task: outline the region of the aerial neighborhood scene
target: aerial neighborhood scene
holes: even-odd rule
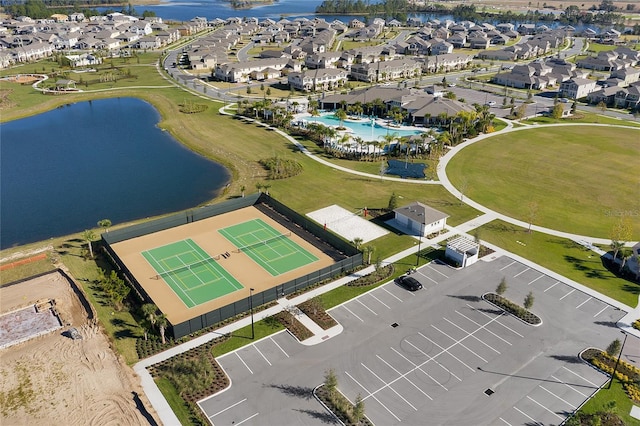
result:
[[[430,2],[419,0],[138,0],[128,4],[115,0],[6,0],[0,6],[0,425],[448,425],[640,426],[640,4],[637,0]]]

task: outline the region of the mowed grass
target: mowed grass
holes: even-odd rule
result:
[[[634,241],[640,239],[640,181],[637,174],[638,159],[640,155],[640,130],[586,125],[582,126],[558,126],[522,130],[488,139],[465,148],[453,158],[447,167],[447,173],[456,188],[467,185],[467,197],[499,212],[527,222],[531,221],[530,202],[537,203],[537,211],[533,217],[533,224],[550,228],[593,237],[609,238],[612,227],[621,214],[632,220]]]
[[[478,228],[479,237],[483,240],[530,260],[542,266],[632,307],[637,305],[640,292],[640,286],[629,281],[617,277],[604,267],[599,256],[593,252],[568,239],[552,236],[537,232],[528,233],[526,229],[502,221],[496,220]]]

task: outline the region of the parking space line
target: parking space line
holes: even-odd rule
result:
[[[258,349],[257,345],[254,344],[253,346],[256,350],[264,359],[270,366],[272,366],[271,362],[267,359],[263,353]]]
[[[549,376],[558,382],[558,383],[563,384],[571,389],[576,392],[583,396],[583,397],[588,398],[588,395],[583,393],[577,389],[565,382],[564,382],[552,375],[553,376]]]
[[[559,300],[563,300],[563,299],[571,294],[576,290],[574,289],[571,290],[571,291],[560,298]]]
[[[463,343],[459,343],[459,345],[482,360],[483,362],[487,363],[488,361],[470,349],[465,345]],[[456,339],[452,337],[443,331],[439,329],[433,325],[430,325],[439,332],[447,337],[452,340],[455,341]],[[485,342],[480,341],[476,336],[473,336],[475,339],[483,343]],[[466,333],[465,329],[460,328],[460,331],[461,330]],[[419,334],[426,338],[422,333],[417,333]],[[452,325],[456,326],[456,325],[452,323],[449,321]]]
[[[483,344],[487,347],[492,350],[498,354],[500,354],[500,352],[489,345],[480,339],[476,336],[471,336],[473,337],[479,342]],[[468,332],[461,327],[446,318],[442,318],[448,322],[452,325],[464,332],[466,333]],[[488,362],[484,360],[483,358],[483,361]],[[472,351],[468,349],[470,352]],[[452,338],[449,336],[448,336],[448,337]]]
[[[498,324],[510,331],[518,336],[522,338],[524,338],[524,336],[511,328],[508,326],[500,322],[497,322],[497,325]],[[489,318],[491,318],[489,315],[482,311],[475,308],[468,304],[467,305],[468,307],[477,312]]]
[[[402,420],[399,418],[387,407],[372,393],[370,392],[361,384],[346,371],[345,370],[345,374],[350,378],[368,394],[367,396],[363,398],[363,400],[368,399],[366,398],[372,397],[384,408],[398,421]]]
[[[430,361],[435,357],[431,357],[419,365],[413,363],[407,359],[407,361],[411,362],[415,367],[396,379],[388,384],[392,384],[396,381],[401,379],[405,377],[412,372],[418,369],[421,369],[422,366],[427,364]],[[464,340],[471,335],[482,329],[486,328],[490,324],[498,319],[501,316],[496,316],[496,318],[490,320],[471,333],[459,340],[460,341]],[[384,389],[384,386],[374,392],[374,394]],[[436,357],[440,355],[446,351],[441,351],[440,353],[435,355]],[[402,355],[398,353],[395,349],[391,348],[395,352],[402,356]],[[455,343],[449,347],[450,348],[456,345]],[[403,358],[407,358],[403,356]]]
[[[473,372],[476,371],[461,360],[448,350],[444,351]],[[420,332],[418,334],[433,344],[437,346],[441,349],[445,349],[442,346],[430,339]],[[460,381],[463,381],[457,377],[454,373],[449,370],[445,368],[452,376],[456,378]],[[458,345],[462,346],[469,351],[474,353],[465,346],[460,342],[457,342]],[[455,341],[455,339],[438,329],[435,329],[439,331],[444,334],[451,339]],[[484,362],[488,362],[487,361],[483,359]],[[432,327],[436,327],[432,325]]]
[[[515,263],[517,262],[515,260],[513,261],[509,264],[500,269],[500,271],[501,271],[509,267]]]
[[[428,264],[427,267],[432,270],[439,274],[448,279],[450,277],[448,276],[443,273],[432,267]]]
[[[287,358],[289,358],[289,356],[279,344],[271,337],[270,336],[271,341],[282,351]]]
[[[590,381],[577,373],[576,373],[569,369],[564,366],[562,366],[562,368],[579,377],[588,383],[592,385],[597,388],[599,388],[600,387],[596,384]]]
[[[260,413],[256,413],[246,419],[243,420],[237,423],[234,424],[237,426],[238,426],[250,420],[258,415]]]
[[[533,418],[528,415],[516,407],[514,406],[513,408],[529,419],[534,422],[534,424],[538,425],[542,425],[543,424],[537,421]]]
[[[235,352],[237,356],[243,364],[249,371],[251,374],[255,374],[253,372],[245,362],[239,355],[238,352]]]
[[[377,316],[378,314],[370,308],[360,301],[360,299],[359,298],[355,300],[368,310],[372,313]]]
[[[412,404],[408,401],[394,389],[390,386],[389,385],[389,389],[390,389],[399,397],[404,401],[412,408],[417,412],[417,408]],[[361,364],[362,366],[373,375],[383,383],[386,385],[387,383],[374,372],[364,364],[362,362]]]
[[[346,305],[342,305],[343,308],[345,309],[352,315],[358,319],[362,322],[364,322],[364,320],[362,319],[348,308]]]
[[[490,330],[485,328],[486,331],[503,341],[509,345],[512,346],[512,344],[503,338],[499,336]],[[467,319],[478,326],[480,326],[480,324],[463,314],[456,310],[455,312]],[[496,319],[497,319],[501,316],[497,316]]]
[[[401,302],[403,302],[403,300],[393,294],[386,289],[387,288],[381,287],[381,289],[396,299]]]
[[[500,420],[506,424],[510,426],[513,426],[505,420],[503,418],[499,417]]]
[[[248,400],[246,398],[242,400],[233,404],[228,407],[221,410],[216,413],[209,416],[208,416],[210,419],[242,403]]]
[[[593,316],[594,318],[600,314],[609,307],[607,306],[609,305],[605,305],[605,307]]]
[[[424,395],[431,400],[433,400],[433,398],[429,396],[429,395],[416,385],[408,378],[404,377],[407,382],[408,382]],[[400,371],[395,368],[381,357],[378,355],[375,356],[384,363],[395,372],[400,375],[401,375]]]
[[[406,342],[420,352],[427,357],[430,357],[434,362],[437,365],[457,379],[459,381],[463,381],[458,377],[446,367],[436,360],[435,357],[432,357],[428,354],[407,340]],[[439,345],[435,345],[437,346],[442,350],[439,354],[435,355],[438,356],[448,352],[445,349]],[[422,335],[424,337],[433,344],[436,344],[432,340],[431,340]],[[448,390],[441,384],[439,385],[446,390]]]
[[[421,275],[432,282],[436,284],[440,284],[437,281],[424,274],[419,274]]]
[[[528,268],[523,271],[515,275],[514,278],[515,278],[521,275],[531,269],[530,267],[526,267]]]
[[[545,406],[535,400],[529,396],[527,394],[527,398],[547,411],[562,420],[565,420],[565,418],[559,415],[553,411],[549,409]]]
[[[576,306],[576,310],[577,309],[579,308],[592,299],[591,295],[589,298],[580,304],[581,305]]]
[[[543,274],[541,275],[537,278],[529,282],[527,285],[530,285],[536,281],[546,276]]]
[[[419,370],[428,377],[436,384],[443,388],[445,391],[449,391],[448,390],[445,386],[440,383],[428,373],[419,366],[407,358],[392,347],[390,348],[397,354],[403,358],[414,366],[414,369],[408,372]],[[407,377],[405,376],[409,373],[406,373],[399,377],[400,378]],[[429,361],[433,359],[429,355],[425,355],[429,358],[428,362]],[[411,345],[414,347],[415,349],[415,345]],[[377,392],[382,389],[379,389]],[[425,364],[427,363],[423,363],[423,365]]]
[[[556,286],[556,285],[560,283],[561,282],[557,281],[556,282],[545,290],[543,291],[546,292]]]
[[[577,408],[575,405],[565,400],[559,396],[540,385],[539,387],[553,396],[559,400],[563,402],[568,405],[574,409]]]
[[[391,309],[391,307],[386,304],[376,297],[376,296],[371,293],[369,293],[369,295],[379,302],[381,304],[389,309]]]

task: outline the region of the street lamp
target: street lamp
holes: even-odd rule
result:
[[[255,337],[254,326],[253,307],[253,302],[252,300],[254,288],[250,288],[250,293],[249,302],[250,306],[251,326],[251,339],[253,340]]]
[[[618,357],[612,373],[612,376],[606,389],[610,389],[616,373],[624,347],[627,337],[627,333],[626,333],[622,330],[619,331],[624,334],[624,337],[622,345],[620,349]]]

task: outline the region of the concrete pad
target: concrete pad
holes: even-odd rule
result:
[[[389,233],[387,230],[359,216],[359,215],[336,205],[332,205],[307,214],[307,216],[328,229],[340,235],[349,241],[353,241],[356,238],[361,238],[363,243],[366,243]]]

